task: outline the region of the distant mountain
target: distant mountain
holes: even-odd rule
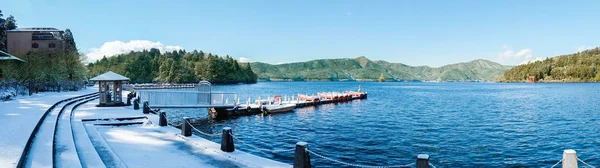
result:
[[[411,66],[399,63],[392,63],[384,61],[372,61],[365,57],[339,59],[322,59],[303,62],[290,63],[274,65],[265,63],[257,62],[251,63],[251,67],[254,73],[258,74],[259,80],[268,81],[345,81],[349,80],[368,81],[376,81],[383,74],[387,81],[489,81],[494,80],[496,76],[503,74],[509,67],[490,61],[481,59],[468,62],[446,65],[438,68],[434,68],[426,66]]]

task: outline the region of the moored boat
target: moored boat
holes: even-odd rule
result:
[[[271,114],[276,113],[288,112],[293,110],[296,106],[295,104],[281,104],[279,105],[263,105],[261,108],[261,110],[265,113]]]
[[[310,102],[318,102],[320,100],[318,96],[310,96],[302,94],[298,94],[298,99],[301,100],[307,101]]]

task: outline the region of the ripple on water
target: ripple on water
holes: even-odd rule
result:
[[[369,93],[369,98],[365,100],[296,109],[295,112],[275,115],[261,115],[245,116],[223,121],[201,120],[197,125],[201,130],[209,132],[219,132],[225,126],[232,126],[235,136],[258,147],[269,149],[283,149],[292,148],[297,141],[305,141],[309,143],[310,149],[326,156],[350,163],[370,165],[396,165],[412,163],[418,153],[428,153],[431,157],[431,162],[438,167],[463,167],[467,165],[474,167],[548,167],[560,160],[564,149],[575,149],[582,160],[594,165],[600,165],[600,106],[596,105],[600,97],[600,84],[493,84],[471,83],[366,83],[344,82],[325,83],[317,82],[292,82],[288,83],[260,83],[252,85],[232,85],[216,86],[214,90],[232,92],[237,92],[240,97],[253,97],[275,95],[293,95],[297,93],[355,90],[359,84]],[[180,123],[180,118],[187,116],[199,118],[207,118],[207,110],[189,109],[165,109],[171,122]],[[236,142],[236,148],[254,154],[288,163],[293,163],[293,153],[271,153],[259,151]],[[312,156],[313,164],[319,167],[339,167],[343,166]],[[220,143],[220,137],[208,139]]]

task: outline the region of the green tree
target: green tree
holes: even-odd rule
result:
[[[63,36],[65,40],[65,50],[68,52],[77,52],[77,48],[76,45],[72,32],[71,33],[70,29],[66,29]]]
[[[194,83],[200,80],[207,80],[214,83],[252,83],[256,82],[256,76],[248,66],[243,67],[235,60],[231,56],[221,57],[208,53],[204,56],[204,52],[195,50],[191,52],[187,52],[183,50],[161,53],[156,49],[150,49],[150,51],[132,52],[101,59],[93,63],[88,64],[88,68],[91,76],[99,74],[109,70],[119,73],[122,72],[131,79],[132,82],[163,82]]]
[[[14,16],[10,15],[9,18],[8,16],[5,22],[5,26],[6,30],[13,30],[17,28],[16,18],[15,20]]]
[[[0,9],[0,50],[4,51],[8,51],[6,49],[7,30],[6,25],[6,21],[3,17],[2,11]]]
[[[600,49],[597,48],[592,49],[567,55],[563,55],[551,58],[541,61],[537,61],[532,63],[515,66],[504,73],[503,79],[507,81],[524,81],[528,79],[528,76],[535,76],[537,80],[546,79],[546,80],[563,81],[563,80],[575,82],[586,81],[598,81],[596,79],[599,70],[598,65],[600,65]]]
[[[77,52],[65,52],[62,58],[60,63],[64,66],[64,70],[63,70],[66,76],[66,79],[71,81],[80,80],[84,80],[86,76],[87,69],[86,68],[84,64],[83,66],[84,59],[83,54],[81,54]],[[61,67],[59,66],[54,66],[57,67]]]

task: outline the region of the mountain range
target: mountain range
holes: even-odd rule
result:
[[[373,61],[363,56],[356,58],[330,59],[321,59],[302,62],[279,64],[276,65],[258,62],[254,62],[250,64],[252,69],[258,76],[259,80],[264,81],[350,81],[354,80],[359,81],[375,81],[383,77],[387,81],[491,81],[512,67],[486,60],[480,59],[467,62],[446,65],[441,67],[417,66],[411,66],[400,63],[392,63],[380,60]]]

